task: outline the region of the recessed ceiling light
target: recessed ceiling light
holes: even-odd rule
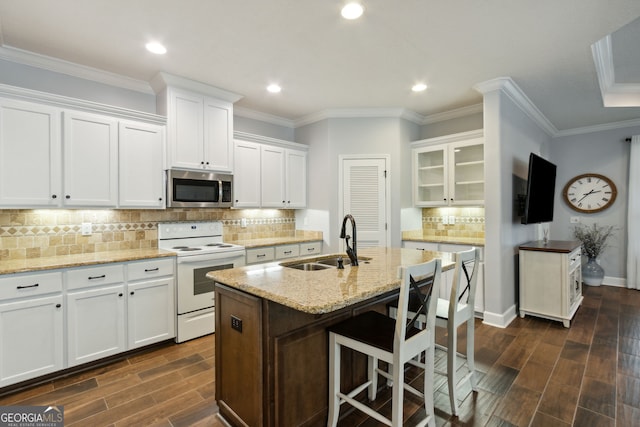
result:
[[[412,91],[417,92],[421,92],[427,89],[427,85],[423,83],[417,83],[412,87]]]
[[[267,91],[271,93],[277,93],[281,92],[282,88],[277,84],[271,84],[267,87]]]
[[[364,10],[363,6],[359,3],[355,2],[350,2],[343,7],[341,11],[342,17],[349,20],[353,20],[358,18],[362,15]]]
[[[155,54],[164,54],[168,51],[167,50],[162,44],[155,42],[150,42],[145,45],[145,46],[147,50]]]

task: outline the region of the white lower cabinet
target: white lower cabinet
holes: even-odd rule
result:
[[[0,275],[0,388],[150,344],[174,338],[176,317],[175,296],[175,257],[169,257],[52,271],[44,273],[25,273]]]
[[[172,258],[159,260],[132,262],[127,265],[128,278],[127,291],[128,349],[132,349],[173,338],[175,334],[176,313],[175,298],[174,260]]]
[[[67,298],[67,333],[68,367],[74,366],[126,351],[125,318],[125,288],[124,284],[110,286],[68,293]]]
[[[10,303],[0,304],[0,387],[47,374],[64,368],[64,354],[62,294],[39,298],[31,298]]]
[[[246,249],[246,264],[255,264],[268,262],[301,256],[319,255],[322,251],[322,241],[315,241],[296,244],[287,244]]]
[[[23,273],[0,276],[0,387],[48,374],[64,368],[64,322],[62,272],[49,272],[47,273]]]

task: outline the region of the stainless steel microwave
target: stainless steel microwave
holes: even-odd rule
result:
[[[223,208],[229,207],[233,207],[233,176],[229,174],[202,171],[167,170],[167,207]]]

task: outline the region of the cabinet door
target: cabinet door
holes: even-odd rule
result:
[[[263,145],[261,148],[261,169],[260,173],[261,179],[261,207],[282,208],[286,206],[285,185],[285,149],[277,147]]]
[[[452,205],[484,204],[484,147],[482,138],[478,138],[473,140],[452,144],[450,148],[450,187],[449,198]]]
[[[213,170],[233,173],[233,140],[232,136],[233,128],[233,119],[232,104],[222,101],[210,98],[205,98],[204,105],[204,152],[205,168]]]
[[[243,208],[260,207],[260,190],[261,186],[260,165],[260,145],[255,143],[242,141],[235,141],[234,146],[234,207],[239,208]]]
[[[170,167],[197,169],[204,169],[203,126],[203,109],[204,101],[202,96],[172,89],[169,94],[168,127],[170,131],[169,138],[169,161]]]
[[[61,199],[61,179],[60,110],[35,104],[8,100],[0,100],[0,205],[18,207],[50,207],[59,206]]]
[[[64,111],[64,205],[73,207],[84,206],[102,206],[115,207],[117,202],[117,141],[118,124],[116,120],[108,117],[76,112]]]
[[[126,347],[125,328],[125,286],[119,285],[67,293],[67,340],[68,366],[74,366],[125,351]]]
[[[303,151],[293,150],[286,150],[286,208],[306,208],[307,166],[307,153]]]
[[[42,298],[28,299],[12,303],[0,304],[0,387],[44,375],[64,368],[63,364],[64,360],[63,321],[62,296],[58,295]]]
[[[127,288],[128,294],[128,350],[153,343],[163,341],[175,337],[175,330],[176,312],[174,298],[174,280],[172,276],[159,279],[129,284]]]
[[[414,205],[419,206],[445,206],[449,204],[449,194],[447,170],[448,158],[447,145],[416,149],[413,150],[413,158],[414,168],[413,172],[414,184]]]
[[[155,125],[131,122],[119,122],[119,141],[118,145],[119,161],[119,207],[131,207],[164,208],[164,163],[163,159],[164,145],[164,127]]]

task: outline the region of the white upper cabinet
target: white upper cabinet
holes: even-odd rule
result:
[[[261,146],[261,167],[260,171],[261,193],[261,206],[267,208],[279,208],[286,207],[285,182],[285,155],[286,149],[265,145]]]
[[[119,159],[119,207],[150,208],[161,208],[165,207],[164,194],[164,164],[165,130],[164,126],[127,121],[119,122],[119,141],[118,145]]]
[[[484,205],[484,148],[482,131],[473,131],[448,136],[419,141],[412,143],[413,151],[412,161],[413,171],[413,195],[414,205],[419,207]]]
[[[113,207],[117,206],[118,160],[117,155],[118,145],[118,121],[113,118],[86,113],[64,111],[64,139],[63,143],[64,161],[64,205],[72,207],[83,206],[94,206]]]
[[[235,140],[234,167],[234,207],[251,208],[306,208],[307,166],[307,152],[303,145],[290,142],[264,138],[238,132],[240,136],[253,139],[251,141]]]
[[[305,208],[307,199],[306,189],[307,185],[307,151],[288,149],[286,153],[286,192],[287,208]]]
[[[158,102],[166,102],[166,111],[168,122],[168,157],[169,167],[186,169],[211,170],[226,172],[233,172],[233,104],[228,102],[185,90],[169,87]]]
[[[253,208],[260,207],[261,199],[261,193],[260,160],[261,148],[260,144],[252,142],[236,140],[234,143],[234,171],[234,207],[239,208]]]
[[[83,207],[164,208],[164,182],[165,118],[156,115],[100,105],[70,98],[0,85],[0,208],[26,208]],[[30,102],[34,98],[43,103]],[[106,114],[94,114],[95,110]]]
[[[0,99],[0,206],[20,208],[25,207],[52,207],[59,206],[61,202],[61,110],[53,107],[26,102],[4,99]]]

